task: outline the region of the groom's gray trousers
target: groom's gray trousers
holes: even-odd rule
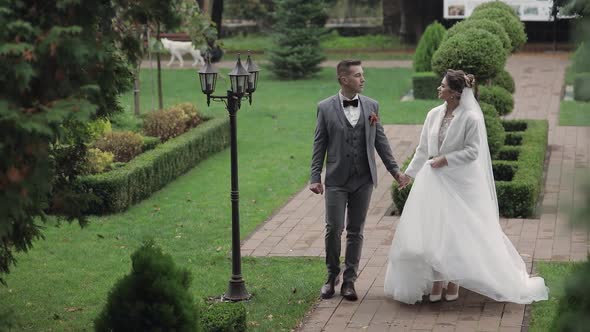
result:
[[[369,173],[368,176],[356,176],[349,179],[345,186],[326,186],[325,196],[326,214],[326,232],[325,236],[326,258],[326,263],[329,276],[334,277],[340,273],[341,236],[345,226],[347,232],[346,236],[345,269],[343,275],[343,280],[353,282],[356,280],[359,263],[362,251],[364,224],[372,193],[373,187],[373,183]]]

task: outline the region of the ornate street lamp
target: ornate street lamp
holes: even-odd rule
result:
[[[204,65],[199,71],[199,75],[202,92],[207,95],[207,104],[210,105],[210,100],[223,101],[226,105],[230,119],[231,180],[232,225],[232,275],[226,292],[223,297],[225,300],[236,301],[240,301],[249,299],[250,295],[247,291],[241,273],[240,235],[239,222],[239,200],[238,177],[237,138],[237,113],[240,108],[242,98],[247,97],[251,103],[252,99],[252,95],[256,89],[259,69],[252,61],[248,55],[247,63],[248,69],[244,68],[239,55],[235,66],[229,74],[231,83],[231,90],[227,90],[226,96],[216,96],[212,95],[215,89],[218,71],[210,62],[210,58],[208,56]]]

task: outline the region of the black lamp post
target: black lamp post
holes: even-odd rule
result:
[[[231,141],[230,145],[231,155],[231,192],[232,214],[232,275],[226,292],[223,299],[233,301],[240,301],[249,299],[250,295],[246,289],[241,273],[240,233],[239,224],[239,200],[238,177],[237,138],[237,113],[240,108],[242,98],[247,97],[250,103],[252,102],[252,94],[256,91],[259,69],[253,62],[248,54],[247,68],[243,68],[239,55],[235,66],[229,74],[231,83],[231,90],[227,90],[226,96],[216,96],[212,95],[215,89],[218,71],[210,62],[210,58],[208,56],[204,65],[199,71],[200,81],[202,92],[207,95],[207,104],[210,105],[210,100],[223,101],[226,105],[230,119],[230,137]]]

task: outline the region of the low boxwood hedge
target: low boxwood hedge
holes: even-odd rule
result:
[[[412,75],[413,91],[415,99],[437,99],[438,95],[437,89],[441,82],[441,77],[433,72],[417,72]]]
[[[575,75],[574,82],[574,99],[577,101],[583,101],[587,102],[590,101],[590,71],[585,73],[580,73]]]
[[[548,131],[548,124],[546,120],[512,120],[510,121],[502,121],[506,124],[504,129],[522,126],[526,123],[526,130],[521,132],[512,132],[507,135],[520,134],[521,138],[520,145],[514,146],[505,146],[502,151],[512,151],[500,153],[518,153],[518,159],[514,161],[510,160],[494,160],[493,165],[509,165],[516,168],[511,181],[496,181],[496,188],[501,215],[507,217],[530,217],[535,215],[538,198],[542,190],[544,163],[547,145]]]
[[[542,188],[544,163],[547,143],[548,125],[547,120],[510,120],[501,122],[507,132],[507,141],[505,146],[501,148],[498,160],[492,160],[500,215],[504,217],[530,217],[535,214],[538,198]],[[403,212],[403,207],[410,191],[411,185],[400,191],[398,185],[395,181],[392,186],[391,194],[398,213]],[[412,157],[404,162],[403,170],[407,167]]]
[[[152,149],[139,155],[123,166],[108,172],[81,177],[79,180],[86,190],[98,196],[100,202],[90,207],[86,213],[93,214],[102,214],[122,211],[134,204],[144,199],[190,169],[213,153],[220,151],[229,145],[229,120],[225,118],[214,118],[207,121],[180,136],[158,145]]]
[[[201,324],[203,331],[210,332],[242,332],[247,330],[246,321],[247,311],[242,303],[215,302],[207,305],[201,312]]]

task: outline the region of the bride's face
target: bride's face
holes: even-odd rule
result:
[[[447,78],[445,76],[437,90],[438,92],[438,98],[444,100],[448,102],[454,99],[456,94],[457,93],[448,86]]]

